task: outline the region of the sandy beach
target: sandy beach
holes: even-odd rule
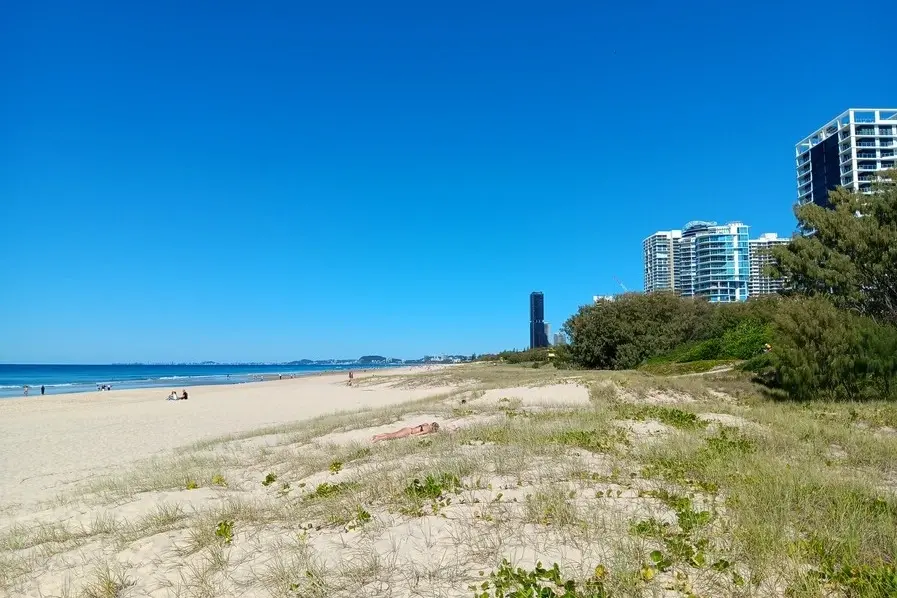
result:
[[[188,401],[165,401],[169,389],[122,391],[0,401],[0,596],[15,598],[468,598],[472,595],[506,598],[508,586],[550,588],[557,597],[574,581],[581,590],[573,598],[684,596],[822,596],[788,591],[806,581],[813,556],[791,550],[785,540],[792,533],[854,539],[868,550],[891,556],[897,539],[890,509],[897,489],[893,469],[897,440],[891,420],[877,406],[826,405],[823,412],[735,396],[752,388],[746,380],[725,372],[704,377],[658,378],[635,372],[590,372],[474,364],[440,369],[379,371],[359,376],[350,388],[345,373],[249,384],[188,388]],[[373,442],[374,435],[439,422],[437,433]],[[538,564],[559,569],[549,579]]]
[[[48,500],[71,484],[115,467],[212,437],[311,418],[336,411],[380,407],[416,399],[438,393],[440,389],[401,390],[347,385],[347,372],[243,384],[187,387],[189,399],[185,401],[165,401],[170,389],[119,390],[0,400],[0,486],[3,504],[26,504]],[[414,367],[356,373],[357,380],[414,372]]]

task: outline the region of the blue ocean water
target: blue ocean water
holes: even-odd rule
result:
[[[377,366],[352,364],[302,365],[289,366],[278,365],[78,365],[0,364],[0,398],[17,397],[23,396],[25,384],[30,387],[29,396],[40,396],[40,386],[44,386],[47,394],[54,394],[95,391],[99,385],[110,385],[113,390],[122,389],[164,387],[176,390],[186,386],[220,384],[234,384],[266,379],[280,375],[305,375],[322,372],[356,369],[370,369]]]

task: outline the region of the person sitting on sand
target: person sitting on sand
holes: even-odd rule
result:
[[[188,394],[186,390],[186,389],[183,390],[183,394],[181,397],[177,397],[181,400],[187,400],[188,398]]]
[[[402,438],[413,436],[419,436],[438,432],[440,427],[437,422],[421,424],[413,427],[407,427],[391,432],[378,434],[372,437],[372,442]]]
[[[177,400],[178,398],[176,391],[171,391],[170,395],[168,396],[166,400]]]

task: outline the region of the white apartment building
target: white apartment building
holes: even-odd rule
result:
[[[787,244],[790,240],[786,238],[781,238],[775,233],[766,233],[757,238],[749,241],[750,268],[749,293],[752,296],[773,294],[782,290],[784,286],[782,279],[774,279],[764,275],[764,268],[773,262],[770,249],[775,246]]]
[[[815,203],[822,206],[828,206],[828,191],[840,186],[862,193],[871,192],[871,184],[879,171],[894,168],[897,164],[897,108],[885,109],[855,109],[851,108],[827,123],[815,132],[796,144],[797,191],[799,203]]]
[[[749,296],[775,293],[782,288],[783,282],[763,276],[763,266],[771,260],[765,250],[776,244],[789,242],[773,233],[768,233],[755,240],[749,240],[749,227],[739,221],[719,226],[716,222],[694,221],[688,223],[682,230],[658,231],[643,241],[645,292],[672,290],[683,297],[702,296],[713,302],[745,301]]]
[[[650,236],[643,241],[644,266],[644,288],[646,292],[665,290],[673,290],[674,284],[676,262],[675,258],[676,244],[681,237],[682,232],[674,229],[673,231],[660,231]]]

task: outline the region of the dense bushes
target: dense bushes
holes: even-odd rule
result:
[[[555,346],[551,347],[522,350],[511,350],[505,351],[495,354],[487,354],[479,356],[478,360],[483,361],[499,361],[511,364],[536,363],[545,363],[550,361],[553,363],[565,363],[569,361],[569,353],[566,346]]]
[[[784,302],[776,319],[776,340],[767,370],[771,382],[781,387],[793,398],[804,400],[818,398],[837,400],[889,399],[897,397],[897,328],[839,309],[825,298],[791,300]]]
[[[646,361],[650,363],[675,363],[727,359],[748,359],[761,352],[771,336],[769,326],[775,307],[775,300],[766,299],[739,304],[711,304],[701,299],[683,299],[671,293],[625,294],[614,301],[604,301],[584,307],[566,323],[565,329],[571,341],[570,349],[572,360],[584,367],[615,369],[634,368]]]

